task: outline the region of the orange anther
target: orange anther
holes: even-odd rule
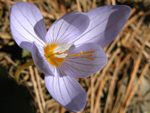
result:
[[[93,58],[89,58],[89,57],[94,55],[90,54],[96,52],[94,51],[90,51],[82,52],[82,50],[79,54],[67,55],[67,57],[80,57],[88,59],[93,60]]]

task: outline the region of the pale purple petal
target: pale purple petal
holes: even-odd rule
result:
[[[107,62],[107,58],[105,53],[103,49],[97,44],[87,43],[88,44],[84,44],[78,47],[76,47],[69,51],[68,55],[71,55],[80,53],[82,50],[82,52],[95,51],[94,53],[85,54],[85,55],[89,55],[92,54],[92,56],[87,57],[89,58],[93,58],[93,60],[88,59],[76,56],[77,57],[68,57],[66,58],[64,63],[61,65],[61,69],[65,71],[63,72],[68,76],[70,76],[76,78],[81,78],[88,77],[93,74],[97,72],[97,71],[101,69],[105,66]]]
[[[103,47],[110,43],[118,36],[126,22],[127,21],[131,11],[131,8],[127,6],[123,5],[112,5],[110,6],[105,6],[94,9],[86,13],[89,16],[90,20],[90,24],[86,31],[78,37],[76,41],[75,42],[74,40],[75,44],[90,43],[95,43],[99,44]]]
[[[10,26],[12,34],[14,38],[18,45],[22,47],[24,49],[31,52],[32,50],[32,43],[33,41],[40,45],[44,45],[44,40],[46,33],[46,29],[42,14],[41,13],[39,9],[34,5],[30,3],[24,2],[19,2],[15,4],[14,4],[11,9],[10,16]],[[21,44],[21,43],[25,42],[25,44]]]
[[[46,43],[50,44],[53,43],[59,43],[64,44],[69,43],[73,40],[74,40],[86,30],[89,24],[89,18],[85,13],[79,12],[72,12],[70,13],[69,13],[65,15],[59,19],[51,26],[46,35]]]
[[[33,42],[32,51],[32,56],[35,64],[39,70],[45,74],[48,74],[53,76],[52,71],[53,73],[53,68],[49,63],[45,57],[44,54],[43,47],[42,47],[39,45]]]
[[[71,111],[75,112],[83,110],[86,104],[87,99],[87,95],[83,88],[81,86],[76,80],[77,79],[64,75],[66,74],[62,71],[64,70],[59,70],[58,68],[56,69],[55,70],[55,76],[51,76],[47,75],[45,77],[45,83],[48,90],[52,97],[65,108]]]

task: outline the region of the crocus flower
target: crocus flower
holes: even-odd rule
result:
[[[72,12],[65,15],[56,21],[54,23],[47,32],[44,20],[40,11],[36,6],[30,3],[20,2],[13,5],[11,9],[10,16],[10,25],[12,34],[17,44],[22,48],[28,51],[32,52],[32,56],[35,64],[41,72],[45,73],[45,78],[44,78],[46,86],[49,92],[54,99],[64,107],[69,110],[75,112],[83,110],[86,104],[87,97],[86,93],[79,83],[77,82],[75,78],[79,78],[88,77],[104,67],[107,62],[107,58],[103,48],[105,46],[114,40],[121,31],[129,16],[131,9],[127,6],[123,5],[119,5],[103,6],[92,10],[86,13],[80,12]]]

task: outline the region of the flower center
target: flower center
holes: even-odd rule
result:
[[[57,44],[53,43],[55,44],[47,45],[46,46],[44,49],[45,56],[49,63],[53,66],[57,66],[63,62],[64,60],[64,58],[60,58],[54,55],[58,55],[60,53],[54,53],[54,51],[57,46]]]
[[[44,49],[45,56],[48,62],[53,66],[59,66],[64,61],[65,57],[80,57],[85,58],[91,60],[93,60],[93,58],[90,58],[95,51],[89,51],[83,52],[81,51],[80,53],[76,54],[69,55],[67,54],[67,50],[69,50],[69,49],[72,45],[73,44],[60,45],[56,45],[58,44],[54,43],[50,45],[46,45],[46,47]]]

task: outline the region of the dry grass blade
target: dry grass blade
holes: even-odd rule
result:
[[[30,76],[31,74],[31,79],[35,92],[35,93],[37,100],[38,105],[40,112],[40,113],[44,113],[40,99],[39,92],[37,88],[36,80],[35,79],[34,75],[34,71],[32,67],[30,66],[29,65]]]
[[[131,6],[132,10],[129,19],[125,25],[122,31],[119,35],[111,44],[107,45],[104,49],[108,58],[108,62],[104,69],[100,70],[94,74],[90,77],[78,79],[79,82],[87,92],[87,104],[84,110],[77,113],[80,113],[133,113],[150,113],[150,99],[149,101],[150,95],[150,69],[150,28],[148,25],[150,22],[149,20],[150,14],[149,8],[150,4],[150,0],[0,0],[0,53],[0,65],[4,66],[7,70],[10,78],[14,78],[15,72],[17,73],[17,79],[21,85],[25,84],[31,95],[33,102],[31,102],[36,110],[36,113],[73,113],[68,111],[58,104],[51,96],[48,92],[45,86],[44,79],[44,75],[37,68],[29,66],[32,65],[27,61],[31,61],[32,55],[30,54],[24,58],[21,57],[21,52],[22,50],[18,47],[13,38],[10,29],[9,14],[11,6],[17,2],[22,1],[32,3],[36,5],[40,10],[44,18],[47,30],[48,30],[55,20],[59,19],[63,14],[74,11],[81,11],[86,12],[91,10],[100,6],[109,5],[119,5],[117,4],[127,5]],[[3,74],[1,69],[1,75]],[[143,90],[145,91],[143,94]]]
[[[113,98],[114,91],[116,86],[117,77],[118,73],[120,67],[119,66],[120,60],[117,60],[116,67],[113,74],[112,81],[111,81],[108,93],[106,102],[105,106],[104,113],[106,113],[110,112],[111,108],[112,108]]]
[[[95,104],[94,111],[93,113],[96,113],[100,103],[100,101],[99,103],[100,99],[103,87],[105,83],[105,76],[106,72],[111,64],[112,62],[120,51],[120,48],[118,48],[115,52],[111,58],[108,62],[106,66],[102,72],[101,76],[98,78],[97,83],[95,86],[95,91],[98,86],[98,82],[99,83],[99,87],[97,96]],[[96,87],[96,85],[97,85],[97,86]]]
[[[94,87],[94,79],[92,74],[91,76],[91,104],[90,113],[92,113],[94,109],[94,99],[95,101],[94,96],[95,92]]]
[[[34,68],[36,78],[39,91],[40,97],[42,104],[43,111],[45,111],[45,102],[43,94],[42,87],[41,85],[39,76],[37,68]]]

